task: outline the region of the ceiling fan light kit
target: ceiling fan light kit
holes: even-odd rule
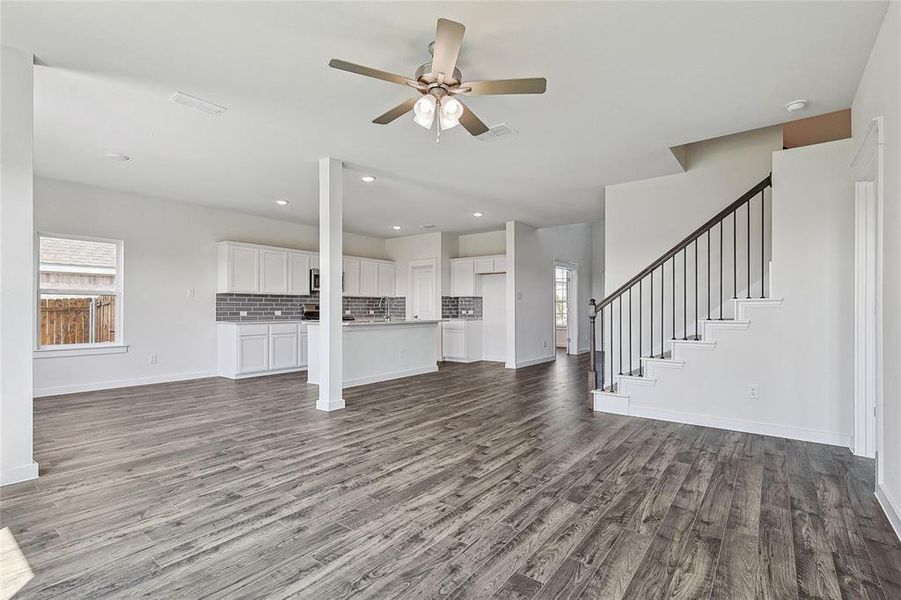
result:
[[[465,30],[462,24],[442,18],[437,21],[436,38],[428,47],[433,59],[419,66],[412,79],[396,74],[336,59],[329,61],[330,67],[410,87],[422,94],[420,98],[407,100],[372,121],[377,124],[387,124],[412,110],[414,122],[427,129],[431,129],[437,118],[436,141],[440,141],[440,132],[461,125],[473,136],[481,135],[490,129],[454,95],[543,94],[546,90],[546,79],[535,78],[465,82],[462,74],[456,65]]]

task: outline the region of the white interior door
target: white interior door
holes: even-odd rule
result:
[[[855,420],[854,453],[862,456],[875,457],[876,449],[876,295],[876,249],[877,223],[875,186],[873,181],[856,182],[855,191]]]
[[[410,286],[410,317],[415,320],[435,320],[439,318],[439,310],[437,304],[437,291],[436,270],[434,264],[427,265],[415,265],[411,267]]]

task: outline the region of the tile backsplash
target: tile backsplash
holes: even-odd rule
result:
[[[319,304],[319,295],[302,296],[290,295],[221,293],[216,295],[216,321],[243,321],[298,320],[303,318],[303,304]],[[378,309],[379,297],[343,297],[343,311],[350,310],[354,318],[367,318],[383,315],[384,308]],[[400,297],[389,298],[389,308],[392,318],[405,318],[405,297]],[[246,316],[239,315],[241,311],[246,311]],[[275,311],[280,311],[282,315],[276,316]]]
[[[481,319],[483,315],[482,297],[458,297],[442,296],[442,318],[447,319]]]

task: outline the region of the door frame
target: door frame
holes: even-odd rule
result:
[[[570,271],[571,275],[569,286],[567,292],[567,337],[568,337],[566,349],[567,354],[574,355],[578,353],[578,263],[567,260],[555,258],[553,262],[552,279],[552,294],[556,292],[556,270],[558,267],[566,269]],[[556,324],[555,319],[552,319],[552,330],[553,334],[550,339],[554,340],[556,356]],[[555,300],[554,295],[551,300]]]
[[[883,258],[884,186],[883,118],[879,116],[872,119],[850,165],[855,182],[855,223],[857,227],[855,238],[855,295],[854,428],[853,453],[866,456],[871,455],[876,459],[876,489],[882,488],[884,478],[884,470],[882,462],[884,433],[883,394]],[[864,251],[865,260],[857,260],[857,253],[860,249]],[[866,254],[868,245],[874,256]],[[861,211],[864,221],[860,223]],[[873,335],[866,335],[868,329]]]
[[[413,320],[413,275],[415,267],[432,267],[433,283],[433,288],[435,296],[436,319],[441,319],[441,292],[438,277],[439,271],[437,258],[431,258],[429,259],[423,259],[413,260],[408,263],[408,275],[407,284],[408,290],[407,297],[410,301],[405,303],[405,311],[407,320]]]

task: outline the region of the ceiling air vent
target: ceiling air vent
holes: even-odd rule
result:
[[[169,98],[170,101],[193,109],[208,115],[218,116],[227,110],[226,108],[203,100],[181,92],[177,92]]]
[[[505,123],[503,123],[490,127],[487,131],[475,137],[481,141],[491,141],[503,137],[514,135],[518,133],[517,131]]]

